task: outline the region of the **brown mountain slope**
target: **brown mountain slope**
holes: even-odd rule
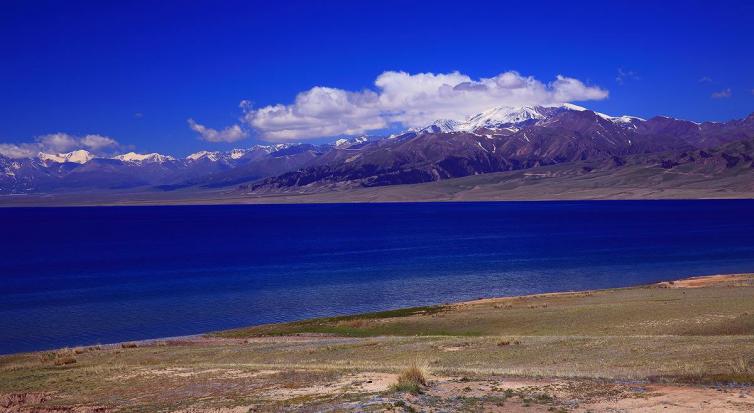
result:
[[[629,122],[615,121],[589,110],[562,110],[549,117],[531,123],[502,126],[495,130],[478,130],[474,132],[424,133],[408,133],[392,139],[379,140],[363,146],[332,151],[319,158],[314,165],[255,183],[251,188],[256,192],[267,192],[290,188],[313,186],[350,185],[368,187],[429,182],[488,173],[518,170],[583,161],[602,161],[633,156],[667,152],[688,153],[737,140],[754,138],[754,116],[726,123],[706,123],[702,124],[662,117],[657,117],[646,121],[633,119]]]
[[[419,184],[364,188],[355,182],[262,190],[247,186],[239,188],[239,192],[258,200],[325,202],[346,201],[478,200],[570,199],[719,198],[754,197],[754,168],[751,163],[754,156],[754,138],[731,143],[715,149],[700,149],[688,151],[615,157],[594,161],[580,161],[507,172],[485,174]]]

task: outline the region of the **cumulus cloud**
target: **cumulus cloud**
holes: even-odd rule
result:
[[[113,148],[118,146],[118,143],[113,139],[109,137],[104,136],[95,134],[91,134],[83,137],[79,139],[81,145],[94,151],[102,150],[108,148]]]
[[[103,135],[91,134],[83,136],[75,136],[64,133],[56,133],[36,137],[33,142],[19,143],[8,143],[0,144],[0,155],[10,158],[24,158],[36,156],[40,152],[57,154],[82,149],[98,154],[119,148],[119,143],[114,139]]]
[[[421,126],[440,118],[462,119],[468,116],[496,106],[544,105],[589,100],[600,100],[608,97],[608,91],[597,86],[590,86],[577,79],[559,75],[551,82],[545,83],[530,76],[524,76],[514,71],[505,72],[490,78],[473,79],[469,76],[456,71],[449,73],[426,73],[410,74],[406,72],[386,71],[377,77],[374,83],[376,90],[351,91],[335,88],[318,86],[299,93],[291,104],[277,104],[254,109],[248,106],[248,102],[241,102],[244,109],[243,120],[247,126],[258,132],[263,139],[271,141],[284,141],[340,135],[352,135],[385,128],[396,123],[409,127]],[[204,136],[200,130],[213,131],[191,121],[192,128]],[[216,133],[221,134],[235,126]]]
[[[243,139],[247,137],[249,134],[238,125],[233,125],[220,130],[209,128],[196,122],[192,119],[188,119],[188,123],[190,128],[199,134],[200,138],[209,142],[235,142]]]
[[[0,144],[0,156],[5,156],[5,157],[14,159],[31,157],[36,155],[40,151],[32,144],[7,144],[3,143],[5,144]]]
[[[717,99],[730,98],[732,95],[732,90],[729,88],[728,88],[715,92],[714,91],[711,95],[712,99]]]

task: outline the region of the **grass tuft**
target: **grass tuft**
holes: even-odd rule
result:
[[[396,384],[392,385],[392,390],[396,392],[406,392],[416,394],[421,394],[427,385],[426,372],[426,367],[416,362],[412,362],[410,366],[401,373]]]

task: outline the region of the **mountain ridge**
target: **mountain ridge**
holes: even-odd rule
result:
[[[280,176],[268,178],[252,186],[252,190],[268,192],[312,185],[345,185],[368,186],[394,185],[435,181],[487,173],[508,171],[587,160],[597,160],[670,151],[686,151],[717,146],[737,140],[754,137],[754,124],[751,117],[726,123],[697,123],[664,117],[656,117],[646,120],[635,117],[612,117],[576,106],[540,107],[510,116],[510,111],[499,117],[500,111],[487,111],[488,117],[471,117],[483,121],[476,125],[474,131],[431,132],[423,128],[377,142],[360,153],[350,153],[346,159],[335,156],[301,170],[288,172]],[[488,120],[492,118],[499,120],[495,125]]]
[[[667,153],[682,154],[754,138],[754,115],[727,122],[694,122],[659,116],[647,119],[631,116],[610,116],[571,104],[545,106],[497,107],[469,117],[465,121],[443,120],[387,137],[367,137],[343,138],[329,144],[286,143],[254,146],[226,151],[200,151],[182,158],[156,153],[141,154],[133,152],[109,157],[98,157],[84,150],[58,154],[40,154],[34,158],[14,159],[0,156],[0,194],[12,194],[78,191],[168,191],[183,189],[232,188],[239,186],[257,193],[288,192],[310,187],[332,188],[416,184],[498,172],[512,171],[587,161],[621,163],[634,156]]]

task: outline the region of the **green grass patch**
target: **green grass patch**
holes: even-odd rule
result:
[[[445,310],[445,306],[422,306],[369,313],[312,319],[288,323],[272,324],[236,329],[213,333],[211,335],[219,337],[234,338],[241,338],[259,336],[273,336],[299,334],[303,333],[330,334],[355,337],[363,337],[381,334],[394,334],[400,332],[394,331],[396,326],[373,326],[368,322],[374,320],[403,318],[413,316],[427,316],[439,313]],[[412,335],[418,334],[414,331]]]

